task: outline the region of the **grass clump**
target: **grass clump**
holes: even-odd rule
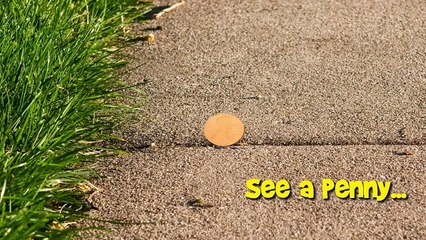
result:
[[[0,239],[62,239],[70,237],[76,233],[74,229],[63,229],[54,225],[75,221],[80,217],[85,206],[81,192],[75,187],[88,177],[88,172],[80,167],[82,163],[100,156],[104,153],[101,148],[87,143],[107,139],[106,133],[114,126],[114,120],[111,116],[112,100],[120,95],[116,91],[124,85],[116,80],[115,70],[124,64],[111,57],[111,47],[124,30],[126,24],[141,13],[147,5],[129,0],[118,1],[110,0],[0,0],[0,183]]]

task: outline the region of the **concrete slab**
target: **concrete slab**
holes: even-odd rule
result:
[[[426,88],[426,2],[421,0],[401,1],[280,1],[276,0],[252,1],[227,1],[223,0],[197,1],[188,0],[186,4],[149,25],[143,24],[136,26],[135,33],[141,35],[149,33],[144,28],[161,25],[163,30],[155,31],[156,39],[153,43],[139,43],[127,53],[133,58],[130,68],[148,62],[122,78],[131,83],[149,81],[142,89],[149,95],[149,101],[138,114],[133,124],[128,123],[120,134],[128,139],[127,146],[140,147],[154,142],[158,144],[206,145],[201,133],[204,122],[212,115],[223,112],[238,115],[246,124],[247,132],[243,141],[252,144],[293,145],[330,144],[425,144]],[[156,1],[160,6],[164,1]]]
[[[103,239],[290,239],[421,239],[426,237],[426,146],[310,146],[304,147],[248,146],[231,149],[193,148],[151,148],[144,151],[106,161],[100,168],[100,173],[106,177],[97,184],[104,190],[94,197],[94,204],[100,209],[92,212],[92,217],[108,220],[117,220],[135,223],[131,224],[106,225],[113,231]],[[379,203],[375,199],[366,200],[341,200],[332,195],[330,200],[321,199],[320,183],[323,178],[354,180],[366,180],[389,181],[393,183],[392,193],[407,193],[410,197],[405,200],[398,200],[389,199]],[[252,178],[271,179],[275,180],[286,179],[293,185],[293,195],[289,199],[251,200],[245,198],[245,181]],[[298,183],[305,179],[312,180],[317,188],[316,199],[312,200],[304,199],[298,195]],[[207,208],[189,207],[186,202],[192,199],[201,199],[212,206]],[[95,239],[102,239],[100,235]]]

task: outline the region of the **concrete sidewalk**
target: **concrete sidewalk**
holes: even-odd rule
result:
[[[292,145],[329,144],[426,144],[426,1],[420,1],[321,1],[235,1],[211,0],[207,1],[189,1],[183,6],[152,23],[153,27],[161,25],[164,30],[155,32],[156,41],[129,49],[129,54],[135,59],[130,67],[147,63],[126,76],[125,80],[135,83],[148,81],[143,90],[149,95],[149,100],[135,123],[127,125],[123,134],[128,140],[128,146],[144,146],[154,142],[158,144],[206,145],[200,131],[207,118],[219,112],[234,113],[246,123],[247,131],[243,141],[253,144]],[[139,34],[148,34],[143,29],[150,26],[142,24],[135,32]]]
[[[121,157],[104,163],[100,171],[107,178],[98,183],[103,190],[97,198],[95,203],[99,210],[93,212],[92,217],[134,223],[129,225],[107,225],[112,231],[108,239],[274,239],[300,238],[311,239],[423,239],[426,235],[426,148],[413,146],[314,146],[300,147],[259,146],[230,149],[188,148],[155,148]],[[375,199],[366,200],[337,199],[333,193],[328,201],[321,198],[321,182],[322,178],[357,180],[391,181],[393,184],[392,193],[407,193],[410,197],[405,200],[397,200],[389,199],[379,203]],[[289,199],[259,200],[245,199],[244,194],[247,190],[245,182],[252,178],[280,180],[287,179],[292,186],[292,195]],[[312,181],[316,188],[316,200],[303,199],[299,194],[298,183],[307,179]],[[202,199],[209,208],[191,207],[186,204],[192,199]],[[414,155],[402,156],[395,153],[411,150]]]
[[[295,1],[262,0],[256,1],[192,0],[157,21],[136,26],[135,33],[141,35],[148,34],[147,28],[161,26],[163,30],[154,32],[157,40],[150,43],[141,43],[128,51],[131,62],[129,69],[146,63],[123,78],[130,83],[148,82],[141,88],[150,98],[135,117],[136,121],[126,124],[117,134],[127,139],[125,146],[133,153],[106,161],[100,171],[106,178],[96,183],[103,189],[94,199],[99,210],[93,210],[92,216],[104,219],[129,221],[135,224],[107,226],[113,231],[106,239],[241,239],[301,238],[312,239],[417,239],[426,238],[426,151],[426,1]],[[315,200],[302,199],[297,193],[287,200],[249,200],[245,198],[245,181],[253,177],[289,180],[293,185],[304,179],[312,180],[318,187],[322,178],[357,180],[392,181],[392,192],[410,194],[407,200],[389,200],[379,203],[374,200],[322,200],[319,190]],[[224,149],[211,148],[202,135],[202,126],[208,118],[217,113],[231,113],[241,118],[246,125],[245,145]],[[187,206],[190,199],[201,199],[211,206],[207,208]],[[156,1],[157,6],[174,1]]]

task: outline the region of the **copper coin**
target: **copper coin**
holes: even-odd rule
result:
[[[208,119],[204,126],[204,135],[208,141],[218,146],[228,146],[234,144],[239,141],[242,137],[244,133],[244,124],[240,119],[235,116],[228,114],[218,114]]]

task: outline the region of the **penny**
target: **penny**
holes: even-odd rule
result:
[[[204,126],[204,135],[208,141],[215,145],[220,146],[229,146],[238,142],[242,137],[244,133],[244,125],[242,121],[234,115],[228,114],[218,114],[208,119]]]

